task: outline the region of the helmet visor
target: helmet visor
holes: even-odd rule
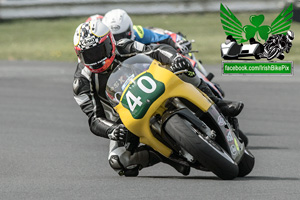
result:
[[[89,49],[85,50],[82,51],[82,58],[81,58],[85,64],[90,66],[95,69],[95,67],[98,68],[102,67],[102,61],[104,65],[104,63],[107,58],[111,56],[112,52],[112,45],[110,39],[110,37],[108,37],[100,44],[99,44],[96,46]]]

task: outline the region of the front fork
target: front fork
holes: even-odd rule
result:
[[[195,160],[192,155],[189,154],[186,150],[179,146],[174,142],[172,138],[171,138],[166,134],[164,130],[164,126],[168,120],[170,118],[175,114],[179,115],[184,118],[188,119],[197,129],[201,130],[201,132],[207,135],[210,139],[214,139],[216,136],[215,132],[212,130],[203,122],[189,109],[177,98],[173,98],[165,102],[164,108],[167,108],[164,113],[157,114],[156,116],[152,117],[151,122],[150,120],[151,128],[155,133],[157,139],[161,138],[163,142],[177,153],[173,153],[170,159],[176,161],[176,159],[180,160],[180,156],[182,159],[182,157],[186,159],[191,165],[195,162]]]
[[[243,153],[244,145],[240,139],[239,134],[239,126],[237,118],[231,117],[226,118],[220,113],[216,107],[212,105],[207,112],[204,112],[199,109],[198,111],[193,111],[195,110],[189,108],[177,98],[173,98],[170,102],[173,106],[173,109],[171,109],[164,114],[162,118],[162,130],[164,129],[163,126],[164,124],[172,115],[177,114],[189,120],[194,127],[199,130],[209,138],[207,139],[215,140],[216,136],[216,131],[220,133],[224,139],[226,144],[224,147],[236,162],[240,162],[239,161]],[[212,122],[214,121],[216,130],[212,130],[209,126],[205,125],[207,124],[201,120],[200,121],[201,117],[211,118]],[[225,124],[227,120],[228,125]]]

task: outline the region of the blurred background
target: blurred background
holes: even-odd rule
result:
[[[286,60],[292,60],[298,64],[300,60],[297,56],[300,50],[296,47],[300,45],[300,40],[297,36],[300,29],[299,23],[300,17],[298,9],[299,1],[267,0],[263,1],[253,0],[238,1],[234,0],[229,1],[205,0],[0,0],[0,39],[1,49],[0,60],[36,60],[59,61],[72,61],[76,62],[76,57],[74,52],[72,43],[74,31],[79,24],[85,21],[88,16],[95,14],[99,14],[104,15],[108,10],[119,8],[126,10],[131,17],[135,25],[152,26],[170,30],[177,32],[179,31],[186,35],[189,40],[194,39],[193,49],[199,51],[198,56],[204,63],[211,64],[220,63],[221,59],[220,54],[220,45],[225,39],[225,34],[221,26],[219,10],[220,10],[220,3],[227,5],[230,9],[244,25],[249,23],[249,16],[255,14],[265,14],[265,20],[263,24],[271,24],[284,7],[292,3],[294,4],[294,20],[291,29],[295,32],[296,36],[291,53],[286,56]]]

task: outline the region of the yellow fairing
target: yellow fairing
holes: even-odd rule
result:
[[[150,129],[150,119],[153,115],[158,113],[162,113],[162,109],[164,104],[166,100],[172,97],[181,97],[186,99],[194,104],[199,107],[202,111],[206,112],[210,107],[212,105],[210,101],[202,95],[202,93],[192,85],[183,81],[167,69],[160,67],[158,62],[154,60],[151,65],[147,72],[151,73],[156,80],[164,83],[165,87],[165,92],[155,101],[152,104],[143,118],[139,119],[134,119],[131,114],[129,110],[120,103],[114,108],[118,112],[123,123],[127,128],[129,130],[140,138],[140,142],[150,146],[154,149],[159,152],[163,155],[167,157],[171,156],[172,150],[163,144],[154,137]],[[128,85],[123,94],[124,94],[130,84]]]

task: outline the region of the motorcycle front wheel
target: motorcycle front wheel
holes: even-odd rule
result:
[[[239,167],[228,154],[225,150],[220,147],[215,141],[209,138],[194,126],[187,120],[176,114],[170,118],[165,125],[165,130],[172,139],[180,146],[189,153],[199,162],[206,168],[208,169],[220,178],[224,180],[229,180],[233,179],[237,177],[239,173]]]
[[[279,49],[275,47],[271,47],[269,50],[267,57],[267,60],[271,60],[277,57],[279,53]]]

